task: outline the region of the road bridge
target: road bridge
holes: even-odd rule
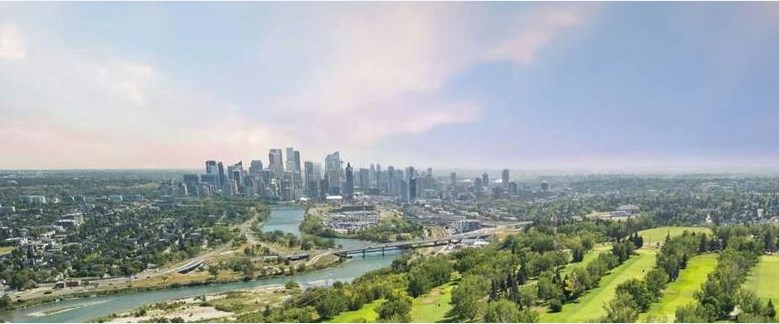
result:
[[[372,246],[336,250],[329,253],[342,257],[348,257],[349,255],[360,254],[364,257],[366,253],[376,252],[380,252],[383,254],[387,251],[401,249],[410,249],[432,247],[459,243],[467,239],[471,239],[486,238],[492,235],[488,233],[477,233],[469,234],[468,233],[442,238],[433,238],[396,242]]]

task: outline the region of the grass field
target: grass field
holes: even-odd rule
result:
[[[4,254],[9,253],[13,250],[14,247],[12,246],[2,246],[4,247],[0,247],[0,254]]]
[[[450,303],[452,290],[454,286],[452,282],[443,286],[434,288],[430,293],[415,298],[413,304],[410,314],[411,318],[411,322],[432,323],[442,321],[444,321],[446,314],[452,307]]]
[[[644,248],[652,248],[657,246],[657,242],[662,244],[669,232],[671,237],[677,236],[681,236],[685,230],[698,233],[705,233],[710,236],[712,233],[711,229],[706,227],[688,227],[667,226],[661,227],[639,231],[639,235],[644,239]]]
[[[779,285],[776,284],[779,282],[779,256],[775,255],[771,255],[769,256],[762,256],[760,262],[755,266],[742,287],[743,288],[755,292],[765,303],[768,299],[772,299],[775,305],[779,300]]]
[[[573,303],[565,304],[562,311],[558,313],[550,313],[542,312],[540,318],[541,322],[586,322],[598,319],[606,314],[603,305],[611,300],[615,295],[617,285],[631,278],[641,278],[645,275],[644,270],[649,270],[654,266],[656,255],[655,251],[643,250],[639,250],[637,255],[633,256],[624,263],[611,271],[611,273],[601,278],[598,286],[590,291]]]
[[[386,300],[382,299],[379,299],[367,304],[366,304],[361,308],[357,310],[344,312],[327,322],[340,323],[346,323],[369,322],[376,322],[378,318],[378,314],[375,310]]]
[[[412,309],[410,313],[411,318],[411,322],[420,323],[431,323],[444,321],[446,314],[451,308],[451,293],[454,286],[453,282],[434,288],[429,293],[419,296],[413,300]],[[380,299],[364,305],[361,309],[342,313],[328,322],[339,323],[370,322],[374,322],[378,321],[378,314],[376,310],[386,300]]]
[[[716,266],[717,262],[717,255],[712,253],[710,254],[698,255],[688,260],[687,268],[683,270],[677,280],[668,284],[659,303],[654,303],[647,312],[640,315],[639,322],[673,322],[676,309],[680,306],[686,305],[694,301],[694,293],[699,290],[701,286],[707,279],[708,273],[712,272]]]

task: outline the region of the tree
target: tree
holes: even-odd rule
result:
[[[387,322],[410,322],[410,313],[412,305],[412,299],[404,292],[392,294],[377,310],[380,320]]]
[[[411,296],[416,297],[430,291],[433,287],[441,285],[449,281],[451,275],[452,269],[451,265],[443,258],[425,259],[412,267],[409,273],[408,291]]]
[[[551,272],[547,271],[540,275],[537,283],[538,295],[539,298],[545,300],[549,300],[557,298],[563,298],[563,293],[562,288],[558,285],[554,283],[554,276]]]
[[[520,322],[519,317],[520,311],[515,303],[505,299],[501,299],[489,303],[484,318],[484,322],[493,323],[511,323]]]
[[[11,305],[11,300],[10,296],[6,293],[0,299],[0,309],[4,309],[7,308]]]
[[[480,303],[484,296],[488,294],[489,288],[487,283],[481,276],[473,275],[467,275],[460,280],[460,284],[453,289],[451,303],[453,305],[452,312],[453,317],[461,321],[475,321],[479,319],[479,315],[483,310],[483,303]]]
[[[637,306],[642,312],[648,310],[650,304],[654,296],[648,291],[646,286],[644,282],[636,278],[632,278],[620,284],[616,288],[616,293],[618,294],[622,293],[630,295],[633,300]]]
[[[348,309],[349,301],[342,291],[337,289],[329,288],[317,299],[315,301],[313,305],[319,315],[324,319],[329,319]]]
[[[550,308],[549,306],[550,312],[555,312],[553,313],[560,312],[562,309],[562,302],[558,299],[554,299],[550,300]]]
[[[710,246],[710,242],[707,237],[707,233],[701,233],[700,238],[698,249],[698,252],[701,253],[707,252]]]
[[[220,270],[218,265],[210,265],[208,268],[208,270],[209,274],[213,277],[212,280],[215,280],[217,277]]]
[[[705,323],[709,322],[703,314],[703,311],[700,306],[698,306],[695,304],[688,304],[688,305],[677,307],[675,314],[675,322],[680,323]]]
[[[772,299],[769,299],[764,315],[772,320],[774,320],[776,316],[776,312]]]
[[[658,298],[662,295],[662,291],[665,287],[669,279],[668,275],[662,269],[656,268],[649,272],[646,276],[645,283],[648,291],[654,298]]]
[[[633,322],[637,319],[639,312],[638,305],[630,294],[623,292],[618,292],[615,298],[610,301],[605,307],[607,314],[603,321],[603,322],[614,323],[626,323]]]
[[[517,322],[520,323],[534,323],[539,322],[539,314],[536,312],[529,309],[525,309],[520,311],[519,316]]]

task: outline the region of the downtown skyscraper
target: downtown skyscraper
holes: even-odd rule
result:
[[[354,197],[354,180],[353,169],[349,163],[347,163],[345,174],[344,197],[347,202],[352,202]]]
[[[334,195],[340,195],[341,193],[342,172],[343,172],[341,165],[342,163],[339,152],[338,151],[327,155],[325,161],[325,178],[327,181],[329,194]]]

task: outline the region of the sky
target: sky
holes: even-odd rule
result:
[[[321,163],[328,152],[340,151],[343,159],[361,167],[375,161],[385,165],[473,169],[587,169],[605,171],[652,169],[779,168],[779,3],[635,3],[619,2],[597,3],[466,3],[342,3],[199,3],[16,3],[0,2],[0,169],[200,168],[208,158],[230,163],[268,158],[269,148],[296,147],[303,159]]]

